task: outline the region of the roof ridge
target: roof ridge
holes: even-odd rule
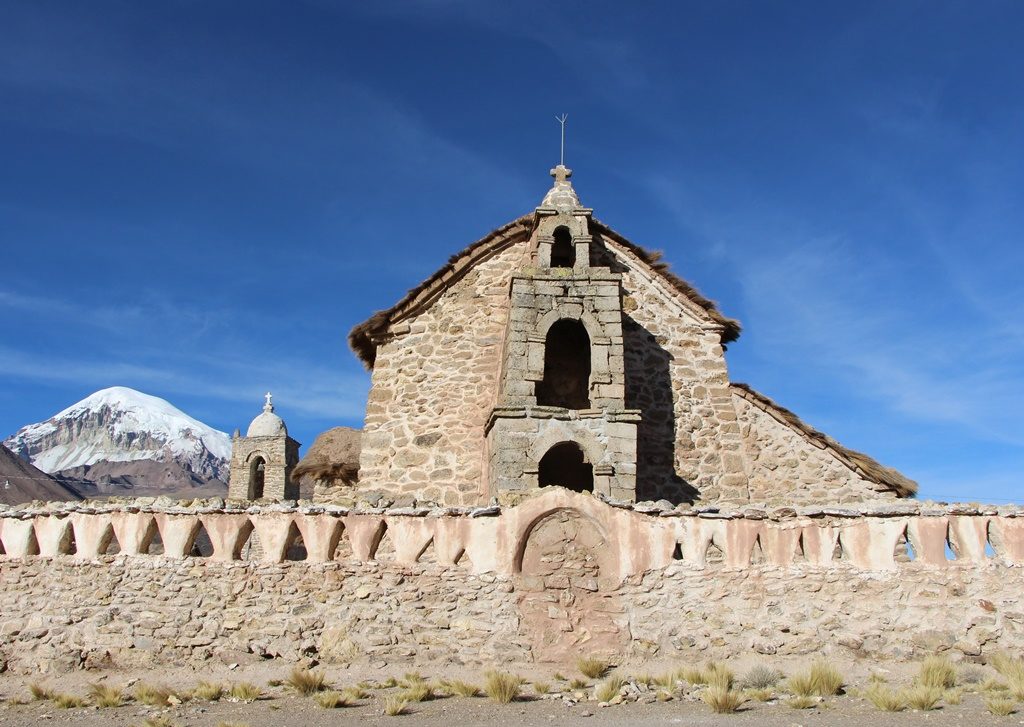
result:
[[[474,253],[490,253],[500,242],[512,242],[512,237],[523,232],[530,232],[536,223],[537,213],[533,211],[517,218],[489,233],[450,257],[446,264],[418,285],[411,289],[396,303],[388,309],[377,311],[369,318],[351,329],[348,338],[350,346],[368,368],[373,368],[377,349],[373,338],[401,316],[432,300],[450,284],[461,278],[472,265]],[[695,287],[670,271],[670,266],[661,260],[661,253],[648,250],[632,242],[600,221],[590,218],[599,231],[627,249],[693,303],[704,310],[717,323],[723,326],[722,343],[728,343],[737,339],[741,330],[739,322],[722,314],[715,303],[701,294]]]

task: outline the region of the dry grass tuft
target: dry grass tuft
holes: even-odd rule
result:
[[[744,690],[744,694],[750,699],[761,702],[766,702],[771,700],[774,695],[774,690],[771,688],[749,688]]]
[[[983,692],[1004,692],[1009,690],[1009,686],[1005,683],[991,676],[979,685],[979,690]]]
[[[810,696],[804,695],[798,695],[787,700],[786,703],[790,708],[797,709],[808,709],[816,707],[818,704],[817,700]]]
[[[484,691],[487,696],[494,701],[501,704],[508,704],[519,696],[521,687],[524,682],[519,676],[496,671],[488,671],[485,676]]]
[[[321,692],[316,694],[315,699],[318,705],[325,709],[332,709],[349,706],[351,702],[345,694],[337,691],[330,690]]]
[[[225,690],[223,684],[206,681],[200,681],[198,685],[192,690],[192,697],[199,700],[211,702],[220,700],[224,695]]]
[[[533,682],[532,685],[535,694],[540,695],[545,695],[551,692],[551,684],[546,682]]]
[[[990,697],[985,700],[985,706],[988,712],[997,716],[1007,716],[1016,713],[1016,704],[1014,700],[994,697]]]
[[[929,711],[935,708],[937,704],[941,701],[944,692],[943,688],[918,685],[917,686],[904,690],[902,694],[911,708],[922,711]]]
[[[240,701],[249,702],[259,699],[262,694],[262,690],[257,685],[247,682],[239,682],[241,683],[232,684],[228,692],[230,696]]]
[[[82,698],[75,695],[60,693],[52,695],[51,702],[57,707],[63,709],[79,708],[86,705],[86,701]]]
[[[657,701],[661,702],[665,702],[670,701],[674,698],[672,693],[664,690],[659,690],[656,694]]]
[[[325,674],[319,671],[315,671],[298,667],[295,667],[285,680],[285,683],[299,694],[308,696],[327,689]]]
[[[842,689],[844,680],[840,672],[827,661],[821,660],[812,665],[810,675],[816,691],[819,696],[830,696],[838,694]]]
[[[949,689],[944,692],[943,699],[947,704],[954,705],[958,705],[962,703],[964,689]]]
[[[89,692],[94,704],[98,707],[103,708],[113,708],[118,707],[124,704],[125,698],[121,688],[111,685],[105,685],[98,683],[94,683],[90,685]]]
[[[1010,656],[1002,652],[997,652],[989,661],[990,665],[1001,675],[1009,681],[1024,682],[1024,660]]]
[[[677,673],[673,671],[674,672],[669,672],[653,677],[653,685],[661,687],[667,690],[674,690],[677,684]]]
[[[428,679],[418,672],[406,672],[398,682],[398,686],[408,688],[417,684],[425,684]]]
[[[752,690],[759,690],[771,688],[779,684],[785,675],[777,669],[761,664],[753,667],[746,672],[738,681],[738,686],[745,689]]]
[[[140,683],[136,687],[133,693],[134,698],[137,702],[151,706],[169,706],[169,699],[173,695],[173,691],[166,687],[162,686],[152,685],[145,683]]]
[[[599,658],[591,657],[581,658],[577,660],[577,669],[585,676],[592,679],[600,678],[606,674],[610,667],[609,663]]]
[[[342,690],[342,693],[352,701],[356,701],[372,697],[371,693],[359,686],[351,686]]]
[[[142,727],[179,727],[170,718],[163,716],[147,717],[142,723]]]
[[[956,672],[955,668],[948,658],[941,656],[931,656],[924,660],[921,665],[917,681],[921,686],[945,689],[954,687],[956,683]]]
[[[570,689],[577,690],[588,689],[590,685],[589,681],[583,679],[575,678],[569,681],[568,685]]]
[[[480,688],[473,684],[464,681],[456,680],[448,683],[447,685],[451,692],[456,695],[469,698],[479,696],[481,692]],[[535,690],[539,687],[536,682],[534,685]]]
[[[809,673],[801,673],[790,676],[787,680],[785,686],[788,691],[794,695],[801,697],[808,697],[815,694],[815,688]]]
[[[899,712],[905,710],[907,706],[907,701],[905,695],[881,684],[871,684],[863,693],[863,696],[879,709],[883,711],[892,712]]]
[[[839,693],[843,685],[842,675],[827,661],[821,660],[813,664],[808,672],[791,676],[787,681],[787,687],[795,696],[832,696]]]
[[[735,679],[734,673],[724,665],[716,662],[710,662],[705,669],[705,681],[709,688],[727,691],[731,690]]]
[[[741,693],[729,689],[725,689],[718,687],[710,687],[702,693],[701,698],[715,713],[734,713],[745,700]]]
[[[424,682],[415,682],[405,689],[399,696],[408,702],[415,703],[427,701],[433,698],[433,692],[430,685]]]
[[[397,716],[407,714],[408,703],[402,698],[395,696],[386,698],[384,705],[383,713],[388,716]]]
[[[44,701],[51,700],[56,694],[54,690],[46,686],[39,683],[33,683],[29,685],[29,690],[33,700],[38,701]]]
[[[692,685],[701,685],[707,683],[707,674],[705,670],[694,667],[687,667],[677,670],[673,676],[676,679],[684,681]]]
[[[617,696],[625,683],[624,679],[618,675],[612,675],[595,687],[594,695],[598,702],[609,702]]]

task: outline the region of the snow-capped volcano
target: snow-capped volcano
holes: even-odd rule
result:
[[[128,477],[128,481],[117,483],[134,489],[161,490],[187,484],[196,485],[213,480],[226,481],[231,450],[229,436],[185,414],[165,400],[124,387],[111,387],[97,392],[43,422],[25,426],[3,443],[13,452],[46,473],[57,473],[98,481],[104,478],[108,483]],[[156,469],[146,463],[161,463]]]

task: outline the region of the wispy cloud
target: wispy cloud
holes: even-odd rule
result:
[[[260,337],[245,339],[245,318],[234,310],[207,311],[157,294],[149,294],[136,306],[117,307],[52,296],[27,295],[6,290],[0,292],[0,314],[27,319],[40,334],[20,345],[0,345],[0,376],[18,380],[99,388],[122,384],[165,395],[176,394],[215,401],[245,403],[257,402],[268,387],[273,390],[284,407],[302,416],[319,420],[359,420],[364,414],[368,377],[354,361],[344,364],[333,357],[317,360],[315,350],[307,357],[284,352]],[[59,345],[60,341],[74,336],[91,344]]]
[[[319,419],[360,419],[364,411],[367,386],[366,377],[344,373],[305,361],[278,359],[271,363],[233,360],[223,361],[220,367],[198,371],[169,366],[165,367],[123,362],[115,359],[82,360],[66,355],[39,354],[3,347],[0,351],[0,375],[29,381],[70,384],[100,388],[117,385],[147,388],[165,394],[180,394],[222,401],[246,403],[258,402],[265,388],[271,388],[288,409]]]
[[[836,231],[826,234],[811,231],[795,210],[784,225],[779,223],[780,213],[752,214],[746,219],[722,219],[707,213],[694,213],[687,203],[689,188],[657,174],[647,176],[650,191],[681,224],[697,231],[740,287],[745,331],[742,345],[755,350],[754,358],[786,370],[814,369],[815,377],[841,387],[842,395],[912,420],[949,424],[989,441],[1024,447],[1024,434],[1016,420],[1024,402],[1024,345],[1003,335],[1005,319],[977,316],[975,324],[950,327],[948,310],[954,309],[966,272],[950,268],[948,280],[920,280],[911,260],[897,259],[877,248],[868,248]]]

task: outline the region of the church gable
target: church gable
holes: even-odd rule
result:
[[[375,362],[377,344],[389,336],[389,328],[437,301],[444,291],[456,283],[477,265],[511,246],[529,243],[538,222],[538,215],[530,212],[491,232],[452,256],[444,266],[409,292],[391,308],[379,311],[350,331],[348,339],[351,348],[369,369]],[[695,315],[704,316],[722,326],[722,343],[728,343],[738,339],[741,329],[738,322],[723,315],[712,301],[701,295],[694,286],[672,273],[669,264],[663,261],[659,252],[647,250],[630,241],[599,221],[590,219],[589,228],[596,241],[606,249],[605,256],[618,257],[636,269],[645,268],[648,281],[656,279],[675,295],[680,304],[688,307]],[[595,261],[598,265],[613,262],[606,257]]]
[[[354,328],[348,337],[353,349],[372,372],[359,464],[359,489],[381,492],[400,502],[416,500],[469,505],[495,498],[512,504],[546,486],[560,485],[616,500],[668,500],[672,503],[830,502],[913,495],[913,482],[810,429],[792,414],[729,380],[724,345],[738,337],[741,328],[651,253],[594,219],[569,182],[570,170],[560,166],[551,171],[556,181],[539,207],[468,246],[396,304]]]
[[[490,250],[472,266],[462,266],[446,284],[431,290],[429,300],[415,305],[415,290],[402,316],[377,335],[360,455],[359,485],[401,496],[450,504],[475,504],[484,498],[484,428],[495,398],[509,301],[508,288],[510,275],[522,264],[524,246],[504,245]]]

